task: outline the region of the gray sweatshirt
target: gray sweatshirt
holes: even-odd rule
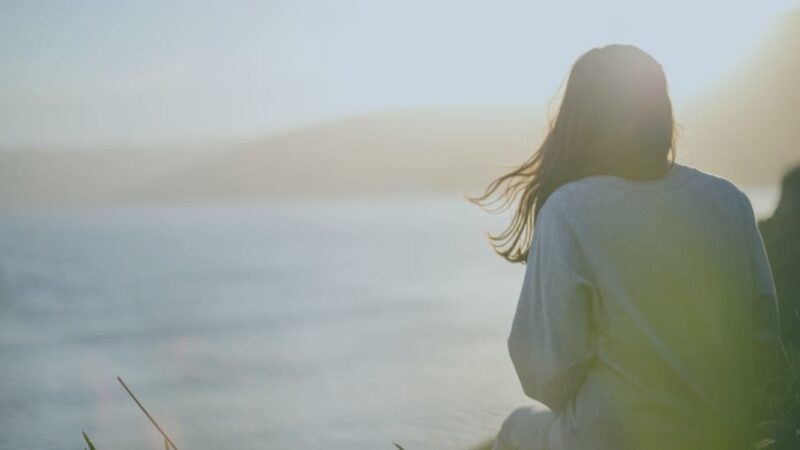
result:
[[[665,177],[650,181],[633,181],[611,176],[592,176],[560,186],[546,201],[536,219],[523,285],[508,342],[511,357],[525,393],[550,407],[557,415],[548,439],[552,450],[752,449],[753,439],[752,401],[755,381],[773,372],[777,363],[778,322],[775,288],[751,204],[746,196],[729,181],[677,163]]]

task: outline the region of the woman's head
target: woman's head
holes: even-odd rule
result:
[[[674,142],[675,128],[665,75],[660,64],[647,53],[634,46],[614,44],[589,50],[576,60],[568,76],[558,113],[550,122],[549,131],[537,151],[521,166],[493,181],[482,197],[469,199],[483,207],[500,200],[502,211],[518,200],[518,205],[509,227],[498,235],[489,235],[496,252],[511,262],[525,262],[536,215],[550,194],[563,184],[591,175],[610,175],[632,179],[658,178],[668,170],[674,158]],[[495,193],[499,193],[501,198],[490,200]]]

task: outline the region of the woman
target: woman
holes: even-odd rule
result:
[[[520,167],[492,182],[482,197],[470,199],[483,207],[501,200],[502,209],[517,203],[512,221],[504,232],[490,237],[497,253],[511,262],[528,263],[508,342],[509,352],[524,392],[536,402],[515,410],[502,424],[494,449],[560,450],[751,449],[754,443],[752,406],[756,382],[770,376],[777,363],[777,306],[771,273],[749,199],[730,182],[673,161],[675,128],[665,75],[659,63],[642,50],[630,45],[610,45],[590,50],[575,61],[568,78],[560,109],[538,151]]]

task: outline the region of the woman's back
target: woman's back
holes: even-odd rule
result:
[[[650,181],[631,181],[611,176],[590,176],[561,186],[549,196],[536,219],[524,284],[509,341],[511,356],[526,392],[559,413],[550,433],[549,445],[555,449],[729,449],[751,447],[754,340],[768,343],[777,336],[774,288],[750,204],[742,192],[726,181],[677,163],[665,177]]]
[[[634,450],[679,449],[728,450],[753,447],[753,386],[774,370],[777,360],[777,304],[770,269],[748,197],[728,181],[675,163],[676,129],[664,69],[651,55],[632,45],[613,44],[585,51],[571,67],[557,114],[537,151],[521,165],[491,182],[482,196],[471,200],[482,206],[517,206],[507,229],[489,237],[496,252],[510,262],[527,262],[526,274],[509,339],[511,357],[526,394],[550,408],[519,407],[503,423],[494,449]]]

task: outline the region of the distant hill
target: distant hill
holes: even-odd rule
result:
[[[141,200],[145,191],[161,184],[173,174],[186,169],[197,161],[206,159],[215,151],[215,147],[197,146],[190,148],[171,148],[131,149],[124,148],[101,151],[50,151],[38,149],[29,149],[9,151],[0,151],[0,207],[36,206],[65,206],[87,204],[117,203],[128,200]]]
[[[530,156],[546,130],[545,107],[535,108],[426,108],[376,113],[334,121],[285,132],[248,143],[220,145],[200,151],[156,149],[146,151],[64,152],[28,151],[0,152],[0,206],[210,199],[233,199],[281,196],[382,195],[426,192],[479,193],[493,177]],[[680,160],[743,184],[776,184],[783,172],[800,160],[800,10],[785,16],[755,51],[741,61],[741,66],[705,94],[678,108],[682,113],[677,119],[684,127],[684,138],[679,149]]]
[[[73,152],[19,151],[0,153],[0,206],[33,206],[152,201],[234,199],[288,196],[384,195],[442,191],[476,193],[493,177],[523,159],[534,149],[546,124],[544,117],[522,109],[506,108],[427,108],[378,113],[344,119],[291,131],[248,143],[221,145],[214,151],[205,150],[199,155],[192,155],[188,148],[174,153],[165,148],[141,151]]]
[[[504,168],[518,162],[533,150],[545,124],[543,117],[537,118],[534,113],[511,109],[476,109],[430,108],[372,114],[319,125],[277,135],[216,156],[197,166],[176,175],[155,188],[177,197],[223,198],[298,195],[375,195],[446,191],[472,192],[483,187],[491,176],[500,174]]]

